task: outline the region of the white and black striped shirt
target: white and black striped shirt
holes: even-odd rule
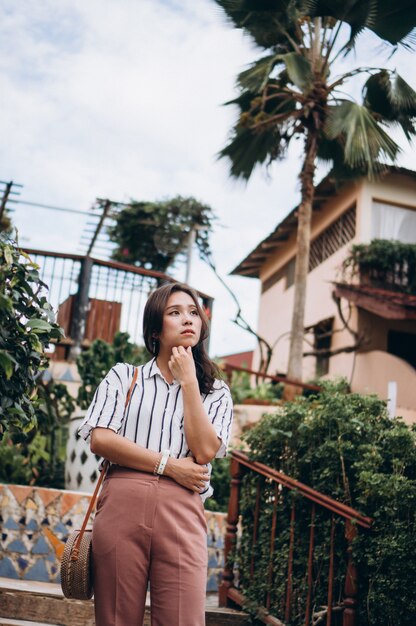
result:
[[[172,457],[182,458],[192,454],[185,438],[183,400],[180,385],[175,379],[172,384],[168,384],[160,371],[154,358],[143,366],[139,366],[137,379],[126,410],[124,410],[126,397],[133,378],[134,366],[120,362],[111,369],[96,390],[93,400],[79,429],[81,436],[88,440],[93,427],[106,427],[148,449],[159,451],[169,449]],[[222,441],[216,457],[226,457],[233,414],[233,407],[229,387],[221,380],[215,380],[212,391],[201,395],[202,402],[218,436]],[[213,494],[212,486],[208,485],[201,495],[204,500]]]

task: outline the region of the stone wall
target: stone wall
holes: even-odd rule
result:
[[[73,529],[80,528],[89,504],[90,494],[79,492],[18,485],[0,484],[0,524],[1,528],[0,555],[0,577],[56,583],[60,583],[60,562],[66,539]],[[225,529],[225,514],[206,511],[208,531],[207,541],[208,547],[208,572],[207,591],[217,591],[223,566],[223,537]]]

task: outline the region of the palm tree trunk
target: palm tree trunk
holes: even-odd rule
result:
[[[301,201],[298,211],[297,246],[294,288],[294,299],[290,340],[290,348],[287,378],[302,381],[302,364],[305,310],[307,277],[309,266],[310,237],[311,227],[312,206],[314,195],[314,176],[316,165],[317,143],[317,132],[315,127],[307,131],[305,158],[300,176],[301,182]]]

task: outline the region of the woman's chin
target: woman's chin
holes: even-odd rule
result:
[[[197,338],[193,335],[189,336],[181,336],[180,343],[179,345],[181,345],[185,347],[194,347],[197,343],[198,342]]]

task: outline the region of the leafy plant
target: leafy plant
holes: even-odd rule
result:
[[[416,428],[407,426],[401,419],[389,419],[384,403],[376,397],[346,392],[346,382],[336,383],[323,382],[321,393],[299,398],[284,405],[279,413],[266,416],[245,435],[251,457],[359,510],[374,520],[371,531],[359,533],[353,544],[353,557],[358,569],[359,591],[359,626],[413,626],[416,603],[414,595],[414,564],[416,556]],[[269,562],[273,486],[266,481],[261,482],[261,510],[258,539],[254,553],[256,575],[251,570],[253,528],[258,484],[254,474],[247,473],[244,479],[241,511],[243,518],[243,534],[238,554],[239,575],[243,589],[253,606],[263,605],[266,591],[272,591],[271,613],[279,615],[281,597],[285,593],[287,560],[290,532],[290,511],[293,497],[296,503],[296,544],[293,574],[293,586],[301,598],[308,564],[310,506],[293,491],[279,505],[279,524],[277,528],[273,561],[273,582],[272,589],[263,573]],[[316,606],[325,605],[324,591],[327,587],[329,566],[328,549],[323,547],[328,541],[330,518],[318,508],[316,522],[316,551],[314,557],[314,571],[319,577],[316,587]],[[336,574],[334,585],[341,598],[345,563],[345,538],[337,526],[335,536],[335,561],[340,564],[340,574]],[[293,612],[290,624],[296,626],[304,621],[299,610]]]
[[[282,397],[284,385],[280,383],[270,382],[263,382],[256,385],[252,386],[250,373],[244,372],[233,371],[230,385],[233,401],[236,404],[240,404],[249,399],[267,401],[271,403],[275,402]]]
[[[416,295],[416,244],[407,244],[397,241],[376,239],[367,244],[357,244],[353,245],[350,253],[343,263],[344,276],[349,279],[359,276],[361,282],[369,282],[375,286]]]
[[[169,200],[152,202],[143,202],[131,201],[130,205],[118,213],[115,218],[115,224],[108,229],[110,239],[118,245],[112,256],[115,260],[142,266],[149,269],[165,272],[174,261],[176,256],[186,249],[192,229],[196,231],[195,241],[201,253],[209,254],[209,236],[214,218],[211,208],[207,205],[202,204],[193,198],[185,198],[178,196]]]
[[[5,433],[24,436],[36,427],[37,422],[36,409],[39,403],[37,392],[37,380],[43,370],[47,369],[48,359],[44,351],[52,339],[60,339],[64,333],[55,321],[55,315],[45,295],[47,287],[40,279],[38,266],[23,252],[18,247],[17,242],[0,233],[0,439]]]
[[[230,457],[220,459],[215,459],[212,461],[211,484],[214,490],[213,496],[205,501],[205,508],[212,511],[227,512],[230,489]]]
[[[128,333],[117,332],[112,345],[100,339],[93,341],[88,349],[82,352],[77,361],[77,366],[82,382],[78,392],[77,403],[83,409],[87,409],[92,400],[96,388],[101,381],[114,364],[118,362],[126,362],[136,366],[144,363],[148,360],[149,356],[145,348],[130,342]]]
[[[373,177],[385,168],[383,164],[395,162],[400,149],[389,133],[390,128],[397,126],[409,141],[416,133],[416,93],[395,70],[379,67],[379,54],[376,59],[376,67],[368,65],[365,59],[346,71],[339,63],[340,58],[356,48],[356,43],[370,30],[393,54],[399,43],[411,50],[414,40],[416,7],[407,0],[397,0],[393,3],[381,0],[242,0],[216,0],[233,26],[244,31],[262,52],[262,56],[237,76],[238,95],[228,103],[238,109],[238,116],[229,141],[219,155],[230,160],[230,176],[248,180],[257,165],[269,164],[284,157],[296,139],[304,140],[304,153],[299,174],[301,199],[296,211],[297,225],[297,247],[288,377],[301,380],[306,284],[309,265],[310,229],[314,195],[314,179],[318,159],[332,165],[331,177],[340,180],[363,176]],[[361,79],[362,97],[361,103],[346,94],[350,83]]]

